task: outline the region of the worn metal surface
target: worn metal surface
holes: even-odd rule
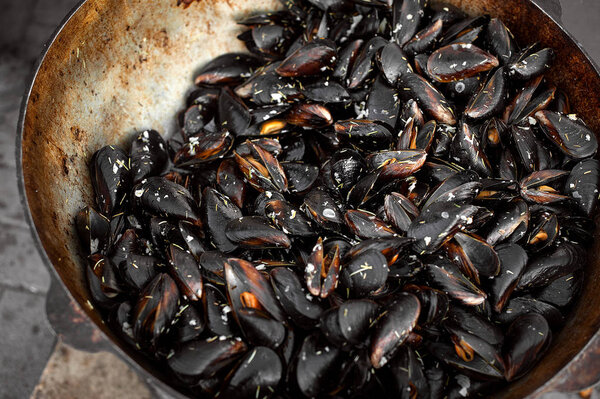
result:
[[[154,128],[168,135],[174,130],[175,113],[182,107],[186,92],[190,90],[194,71],[208,60],[223,52],[240,50],[243,44],[234,38],[240,30],[232,21],[253,10],[275,8],[277,0],[199,0],[186,9],[176,7],[174,0],[89,0],[80,7],[58,34],[41,64],[25,106],[26,110],[21,121],[22,137],[20,152],[24,194],[27,200],[25,205],[48,261],[77,303],[105,334],[127,354],[126,359],[164,381],[165,376],[145,363],[143,358],[121,344],[101,322],[97,312],[89,303],[82,271],[83,260],[79,253],[72,220],[77,211],[92,200],[87,165],[91,154],[107,143],[125,144],[140,129]],[[593,66],[568,35],[534,4],[524,0],[451,0],[450,2],[473,14],[487,13],[502,18],[516,35],[527,42],[538,41],[555,49],[559,60],[548,79],[568,93],[573,106],[595,131],[600,132],[600,97],[588,93],[600,93],[600,78]],[[543,389],[580,388],[575,385],[563,385],[577,371],[580,384],[586,384],[597,378],[598,367],[587,367],[582,373],[573,360],[587,344],[586,353],[598,353],[598,339],[590,341],[600,326],[600,297],[593,292],[600,280],[600,260],[596,259],[589,269],[582,299],[545,358],[534,371],[499,395],[505,397],[522,397],[545,385]],[[547,382],[562,370],[563,374]],[[600,242],[592,251],[600,249]]]

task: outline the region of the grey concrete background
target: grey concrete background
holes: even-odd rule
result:
[[[32,67],[45,42],[66,14],[79,1],[75,0],[0,0],[0,243],[0,399],[27,398],[33,392],[56,345],[56,341],[46,320],[44,309],[44,297],[49,285],[49,277],[33,244],[20,207],[16,178],[16,168],[14,156],[15,132],[21,98]],[[100,360],[92,355],[79,353],[65,357],[65,348],[58,347],[40,385],[35,392],[35,398],[78,397],[82,391],[69,390],[69,379],[63,377],[74,369],[86,371],[91,375],[105,366],[105,361],[118,362],[114,358]],[[561,0],[563,8],[563,20],[566,27],[583,45],[596,62],[600,63],[600,0]],[[111,391],[111,397],[130,396],[126,391],[138,386],[133,382],[118,392]],[[547,398],[564,399],[565,395],[553,394]],[[592,397],[597,398],[599,393],[593,392]]]

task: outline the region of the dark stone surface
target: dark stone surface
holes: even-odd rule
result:
[[[15,134],[21,97],[33,63],[42,50],[44,45],[61,20],[80,1],[72,0],[0,0],[0,105],[0,214],[0,338],[0,398],[23,398],[29,396],[38,380],[55,342],[47,324],[44,309],[44,295],[48,288],[49,278],[35,249],[21,210],[16,182],[14,151]],[[564,25],[578,39],[589,54],[600,64],[600,0],[561,0]],[[559,394],[549,394],[547,399],[564,399],[571,396]],[[599,393],[593,392],[592,397],[597,398]]]

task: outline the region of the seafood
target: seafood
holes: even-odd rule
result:
[[[594,157],[599,149],[595,134],[574,112],[565,93],[545,76],[555,59],[554,50],[533,45],[522,48],[503,21],[487,16],[468,17],[455,7],[419,0],[282,0],[283,10],[246,15],[239,23],[248,53],[226,53],[201,66],[176,121],[180,132],[167,140],[153,129],[136,133],[129,151],[111,144],[98,149],[89,161],[93,200],[74,217],[91,301],[124,344],[165,371],[178,389],[192,397],[245,398],[399,398],[485,397],[534,369],[563,324],[583,285],[600,189],[600,164]]]

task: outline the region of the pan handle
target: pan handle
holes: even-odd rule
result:
[[[55,278],[51,278],[51,284],[46,299],[46,312],[48,320],[57,337],[67,344],[79,350],[92,353],[103,351],[113,352],[110,344],[101,332],[83,311],[78,303],[77,303],[67,294],[62,286]]]
[[[531,0],[536,4],[547,14],[560,24],[562,23],[562,7],[559,0]]]

